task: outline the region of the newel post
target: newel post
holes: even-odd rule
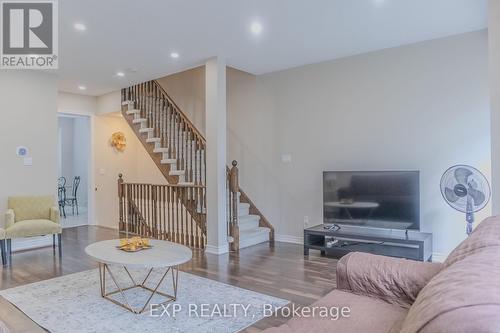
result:
[[[233,159],[232,163],[232,167],[230,171],[230,179],[229,186],[231,203],[231,218],[230,233],[233,238],[233,242],[231,244],[231,251],[239,251],[239,234],[238,211],[238,203],[239,181],[239,175],[237,165],[237,161]]]
[[[126,227],[124,224],[124,183],[123,176],[120,172],[119,177],[117,182],[118,186],[118,190],[119,206],[119,230],[121,231]]]

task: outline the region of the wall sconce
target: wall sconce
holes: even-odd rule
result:
[[[122,152],[125,150],[126,146],[126,140],[125,136],[123,132],[116,132],[114,133],[113,133],[111,138],[110,140],[111,146],[115,148],[117,151]]]

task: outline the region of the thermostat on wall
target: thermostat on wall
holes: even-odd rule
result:
[[[23,146],[19,146],[18,148],[17,146],[16,152],[17,156],[22,157],[24,157],[28,155],[28,151],[29,152],[27,147]]]

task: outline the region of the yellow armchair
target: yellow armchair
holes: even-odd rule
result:
[[[58,240],[59,254],[62,255],[61,238],[62,229],[59,220],[59,213],[53,196],[26,196],[22,197],[8,197],[8,209],[5,215],[5,238],[7,242],[7,247],[6,252],[11,261],[11,240],[21,238],[49,235],[53,234],[53,246],[55,249],[55,237],[57,234]]]

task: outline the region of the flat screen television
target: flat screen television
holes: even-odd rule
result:
[[[324,223],[388,229],[419,230],[420,226],[420,208],[419,171],[324,171],[323,176],[323,213]]]

